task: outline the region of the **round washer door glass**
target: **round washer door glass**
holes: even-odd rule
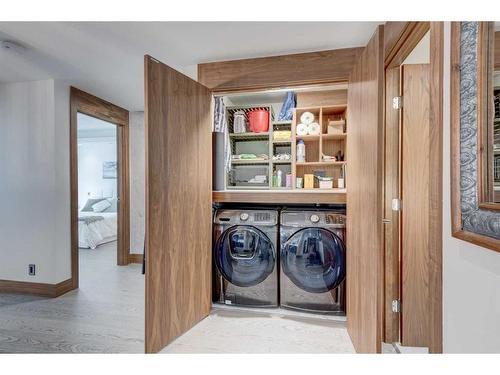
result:
[[[225,279],[235,285],[242,287],[248,287],[256,285],[265,280],[272,272],[275,266],[276,259],[273,244],[266,234],[257,228],[252,226],[233,226],[224,231],[219,238],[216,243],[214,256],[216,265],[219,271]]]
[[[335,234],[327,229],[319,228],[304,228],[293,234],[282,246],[281,258],[282,270],[295,285],[303,290],[313,293],[319,293],[326,292],[338,286],[345,279],[345,248],[342,240]]]

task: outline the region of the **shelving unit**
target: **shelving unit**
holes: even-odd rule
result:
[[[228,124],[229,136],[231,151],[231,155],[247,154],[266,155],[266,158],[248,159],[231,159],[231,171],[226,175],[226,188],[231,190],[244,189],[269,189],[270,185],[269,173],[270,167],[270,155],[269,151],[270,143],[270,132],[253,133],[255,132],[234,133],[234,114],[241,111],[246,115],[253,110],[262,109],[268,111],[270,116],[270,124],[272,124],[274,117],[274,112],[272,106],[233,106],[226,108],[226,116]],[[255,176],[266,176],[265,182],[255,182]]]
[[[295,162],[292,164],[293,168],[292,174],[293,188],[300,191],[315,191],[324,190],[341,192],[345,192],[345,188],[339,189],[337,182],[342,170],[346,168],[347,162],[346,144],[347,138],[345,119],[346,115],[347,105],[337,105],[333,106],[309,107],[295,108],[292,126],[292,150],[294,151],[292,157],[294,161],[296,160],[296,148],[299,140],[304,141],[306,152],[305,162]],[[296,189],[296,181],[297,176],[304,180],[304,174],[315,174],[321,172],[329,177],[333,178],[333,189]],[[297,126],[300,122],[300,117],[305,112],[309,112],[313,113],[315,117],[314,121],[319,123],[321,131],[320,135],[296,135]],[[330,121],[334,121],[339,124],[343,124],[342,132],[328,134],[328,126]],[[333,156],[337,156],[339,151],[344,160],[331,160],[323,161],[322,155]]]
[[[337,182],[343,170],[344,178],[347,161],[346,145],[347,135],[345,124],[347,105],[339,105],[295,108],[292,121],[276,121],[271,104],[266,106],[235,106],[227,108],[227,115],[232,155],[247,153],[267,155],[262,159],[241,159],[231,160],[232,168],[226,179],[226,186],[228,190],[267,190],[279,192],[287,191],[298,193],[330,192],[334,193],[345,194],[345,188],[338,188]],[[248,112],[256,109],[263,109],[269,111],[270,115],[269,131],[262,133],[233,133],[233,116],[238,111]],[[333,189],[319,189],[316,182],[313,189],[296,188],[296,177],[304,178],[304,174],[320,174],[333,178]],[[320,125],[320,134],[300,136],[296,134],[297,125],[300,121],[300,116],[307,111],[313,113],[315,117],[314,121]],[[299,140],[304,141],[306,152],[305,162],[297,162],[296,148]],[[281,186],[273,186],[273,175],[277,170],[282,170],[282,181]],[[330,120],[344,127],[335,133],[328,133],[328,127]],[[291,135],[289,139],[275,139],[275,131],[289,131]],[[274,156],[279,154],[291,154],[291,159],[272,160]],[[266,182],[258,183],[253,178],[257,175],[267,175]],[[339,160],[323,160],[323,155],[334,157],[341,156]],[[291,186],[286,187],[286,175],[291,174]]]

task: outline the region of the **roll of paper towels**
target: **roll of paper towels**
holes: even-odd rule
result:
[[[314,120],[314,114],[310,112],[305,112],[301,115],[300,119],[302,123],[308,125],[306,124],[311,124]]]
[[[296,134],[300,136],[303,136],[308,134],[308,126],[305,124],[301,123],[297,125],[296,130]]]
[[[308,125],[308,134],[313,135],[319,135],[321,132],[320,126],[318,123],[314,122]]]

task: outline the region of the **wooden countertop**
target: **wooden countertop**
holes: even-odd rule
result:
[[[346,204],[346,189],[325,190],[319,189],[301,189],[299,190],[237,190],[213,191],[212,196],[212,201],[219,203],[259,203],[282,204]]]

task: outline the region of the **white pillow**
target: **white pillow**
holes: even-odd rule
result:
[[[92,205],[92,208],[94,212],[102,212],[111,206],[111,203],[107,200],[103,200],[101,201],[96,203]]]

